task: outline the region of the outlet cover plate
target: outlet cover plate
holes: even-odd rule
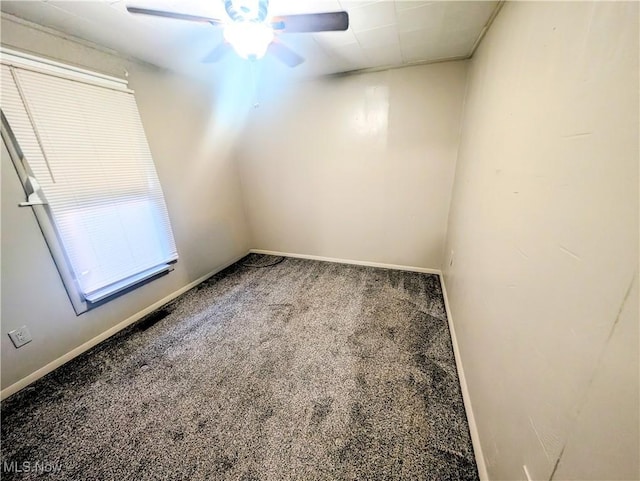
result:
[[[19,328],[11,331],[8,334],[16,348],[18,348],[32,341],[32,337],[31,334],[26,326],[23,326]]]

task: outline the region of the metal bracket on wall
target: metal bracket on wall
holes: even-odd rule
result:
[[[23,187],[27,196],[27,200],[18,204],[21,207],[40,205],[46,205],[47,202],[37,180],[32,174],[28,163],[20,147],[8,121],[2,111],[0,110],[1,119],[2,123],[1,128],[1,134],[5,144],[11,156],[19,159],[23,170],[17,169]]]
[[[32,176],[28,176],[26,181],[24,185],[25,190],[27,193],[27,201],[17,204],[21,207],[24,207],[36,205],[43,205],[47,204],[39,184],[36,179]]]

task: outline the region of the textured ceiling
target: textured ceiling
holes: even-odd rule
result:
[[[391,67],[469,56],[498,3],[494,1],[420,1],[278,0],[270,0],[270,14],[310,13],[345,10],[350,14],[350,27],[347,31],[310,34],[280,34],[280,40],[305,57],[307,61],[289,72],[293,76],[316,76],[363,69]],[[73,1],[23,0],[0,2],[1,11],[24,19],[109,48],[126,55],[173,70],[192,72],[202,69],[208,73],[223,72],[228,58],[214,65],[201,64],[201,60],[211,49],[222,41],[222,30],[206,24],[128,14],[126,4],[226,19],[222,0],[131,0]]]

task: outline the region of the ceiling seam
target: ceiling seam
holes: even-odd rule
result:
[[[472,58],[480,44],[482,40],[503,6],[506,0],[499,0],[494,10],[481,31],[470,52],[467,58]]]
[[[469,60],[469,56],[463,56],[451,57],[433,60],[421,61],[395,66],[388,66],[374,67],[354,70],[323,75],[318,77],[301,78],[300,81],[309,80],[314,80],[320,78],[334,78],[365,73],[372,73],[398,69],[419,66],[436,64],[450,62],[464,61]]]

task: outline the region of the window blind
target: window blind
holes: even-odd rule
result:
[[[96,302],[156,274],[178,259],[178,255],[162,191],[132,92],[124,87],[107,86],[2,64],[2,109],[26,161],[26,167],[39,185],[57,236],[62,245],[79,291],[86,301]]]

